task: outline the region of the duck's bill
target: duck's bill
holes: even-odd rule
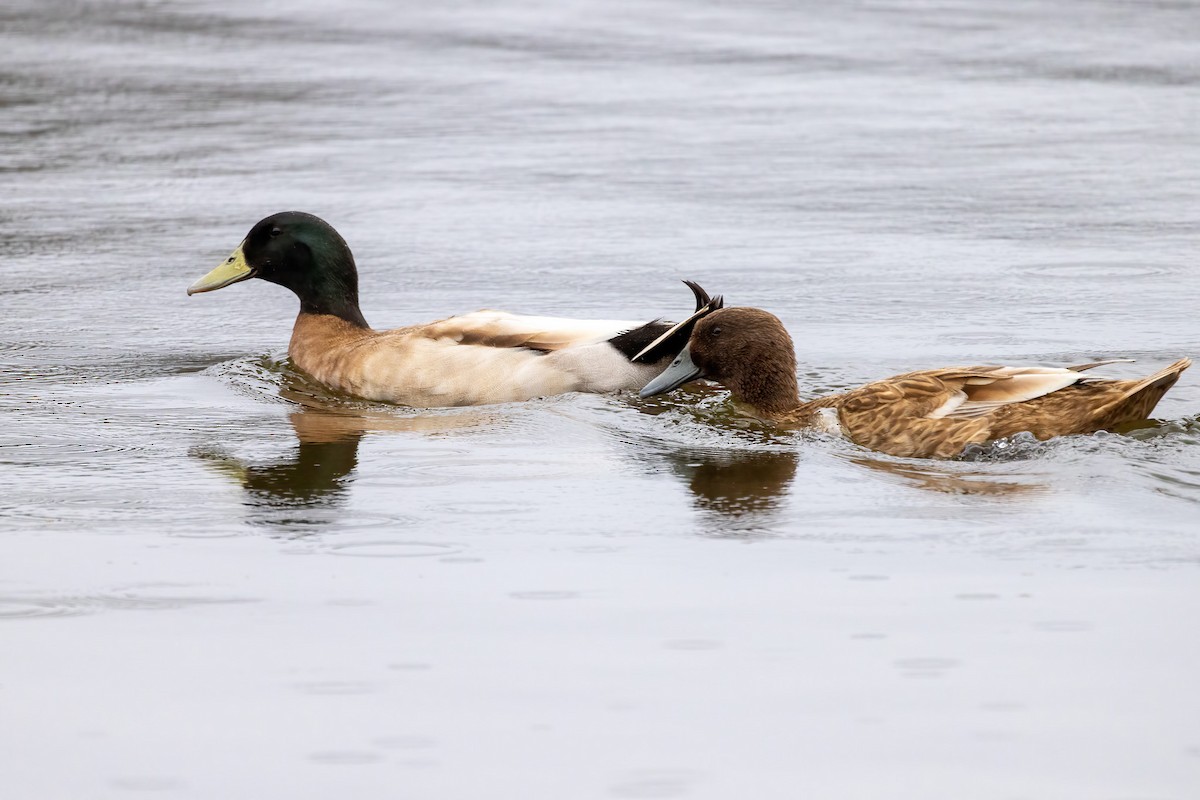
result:
[[[250,278],[254,276],[253,270],[246,262],[241,245],[220,265],[193,283],[186,291],[189,296],[194,294],[213,291]]]
[[[703,371],[693,363],[690,353],[690,347],[685,347],[671,364],[662,373],[645,385],[639,393],[640,397],[646,398],[665,393],[673,390],[689,382],[704,377]]]

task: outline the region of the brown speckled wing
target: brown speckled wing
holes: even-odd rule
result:
[[[966,381],[975,377],[989,377],[990,373],[955,369],[911,373],[871,384],[844,394],[839,405],[839,419],[846,436],[857,444],[897,456],[910,457],[951,457],[959,454],[967,444],[985,441],[989,434],[986,420],[933,418],[928,416],[962,392]]]

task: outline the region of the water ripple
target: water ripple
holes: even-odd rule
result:
[[[1121,281],[1172,275],[1179,271],[1177,267],[1163,264],[1149,264],[1142,262],[1094,261],[1029,264],[1022,266],[1021,273],[1035,277],[1059,280],[1080,281],[1097,280],[1110,281]]]
[[[96,594],[62,595],[35,593],[0,596],[0,620],[21,620],[51,617],[67,617],[87,615],[109,610],[157,610],[180,609],[193,606],[256,603],[258,599],[238,597],[209,597],[193,595],[149,595],[145,591],[160,588],[181,588],[166,584],[154,584]]]
[[[463,551],[463,547],[450,544],[385,540],[331,544],[326,548],[331,554],[346,556],[374,558],[419,558],[452,555]]]

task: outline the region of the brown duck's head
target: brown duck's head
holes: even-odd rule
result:
[[[242,242],[224,262],[191,285],[187,291],[188,295],[212,291],[254,277],[281,285],[293,291],[300,299],[302,312],[334,315],[365,327],[358,305],[358,278],[354,260],[348,245],[332,226],[314,215],[289,210],[265,218],[253,226]]]
[[[686,347],[665,371],[645,386],[640,393],[643,398],[665,393],[693,380],[707,378],[720,382],[730,389],[735,400],[749,405],[769,415],[789,410],[798,404],[795,354],[791,337],[777,317],[761,309],[742,307],[734,307],[714,311],[697,322]]]

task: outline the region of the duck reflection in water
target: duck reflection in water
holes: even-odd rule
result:
[[[778,441],[756,420],[749,420],[729,410],[726,404],[711,404],[716,393],[702,388],[692,388],[692,413],[704,424],[743,434],[747,429],[761,432],[777,446],[770,449],[684,449],[666,452],[657,449],[658,457],[667,460],[673,473],[682,478],[694,497],[696,509],[722,517],[717,532],[738,535],[754,533],[769,534],[781,516],[779,512],[790,491],[798,470],[799,456],[806,447],[818,447],[827,453],[831,442],[840,450],[832,455],[900,485],[925,492],[985,496],[1025,496],[1045,491],[1047,487],[1028,469],[991,469],[962,462],[927,463],[875,454],[844,442],[809,441],[810,434]],[[656,416],[674,408],[673,404],[651,403],[637,409],[642,413]],[[695,412],[696,397],[711,402]],[[1019,461],[1019,457],[1000,460]]]
[[[664,454],[672,472],[683,480],[692,495],[696,508],[718,522],[713,533],[724,535],[768,534],[772,528],[797,471],[798,455],[790,450],[738,450],[724,451],[685,449]]]
[[[1032,475],[1013,474],[1008,475],[972,468],[954,468],[960,465],[954,462],[914,463],[909,460],[896,460],[868,455],[857,455],[847,459],[853,464],[893,478],[903,485],[928,491],[960,495],[995,496],[1027,495],[1046,491],[1047,487],[1042,482],[1031,482]]]
[[[336,511],[343,506],[357,466],[359,443],[368,432],[412,432],[437,433],[477,426],[494,420],[494,415],[474,413],[403,415],[380,412],[359,412],[336,411],[307,405],[289,414],[288,418],[298,443],[296,449],[287,457],[263,463],[252,463],[232,455],[219,446],[194,447],[190,453],[240,484],[244,491],[249,523],[294,529],[319,528],[338,521]]]
[[[617,433],[628,445],[628,458],[657,471],[665,463],[672,474],[681,479],[692,495],[695,507],[715,523],[712,534],[738,536],[770,534],[779,518],[778,514],[797,472],[799,453],[790,443],[774,439],[762,424],[725,411],[723,405],[713,411],[710,400],[724,396],[719,387],[692,385],[684,394],[692,403],[681,404],[674,400],[652,400],[635,403],[633,409],[639,414],[653,417],[682,411],[706,427],[724,428],[744,434],[748,425],[757,434],[753,446],[743,441],[742,446],[722,447],[683,446],[676,449],[665,448],[661,442],[640,437],[628,438]]]
[[[741,520],[751,527],[768,524],[773,514],[782,504],[796,475],[798,464],[797,454],[791,450],[721,452],[699,451],[681,451],[670,455],[673,472],[685,480],[694,497],[697,508]],[[1025,496],[1045,491],[1047,487],[1033,474],[1024,471],[1007,474],[955,464],[920,464],[858,453],[843,457],[851,463],[871,472],[888,476],[904,486],[930,492],[963,495],[992,496]]]
[[[672,471],[686,482],[698,509],[722,516],[721,532],[743,534],[754,532],[769,533],[794,481],[798,467],[798,455],[790,450],[739,451],[723,452],[685,450],[669,454]],[[922,491],[961,495],[992,496],[1026,496],[1046,491],[1046,487],[1035,475],[1024,472],[1008,474],[956,465],[917,464],[856,454],[847,458],[850,463],[874,473],[886,475],[902,485]]]

